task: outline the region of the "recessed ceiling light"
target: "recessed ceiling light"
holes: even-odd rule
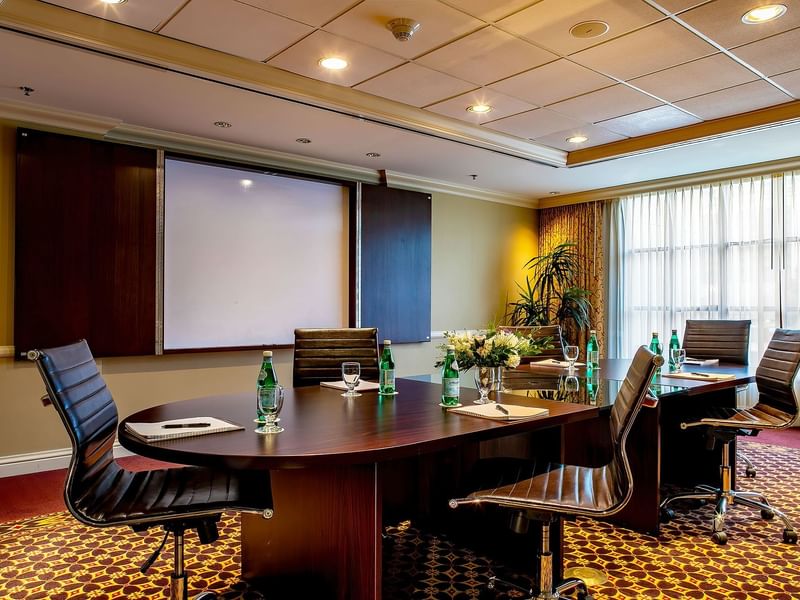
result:
[[[372,158],[377,158],[381,156],[381,154],[376,152],[370,152],[366,153],[366,156]]]
[[[231,123],[223,121],[217,121],[213,123],[216,127],[223,128],[228,128],[232,127]]]
[[[253,185],[253,181],[249,179],[242,179],[241,181],[240,179],[240,184],[244,189],[248,189]]]
[[[767,22],[778,18],[784,15],[788,8],[782,4],[771,4],[756,7],[746,12],[742,17],[742,22],[746,24],[758,24]]]
[[[295,141],[298,143],[304,144],[308,144],[312,142],[311,141],[309,138],[297,138]]]
[[[127,1],[125,0],[102,0],[100,1],[106,4],[121,4]]]
[[[577,135],[566,138],[567,143],[577,144],[585,143],[588,139],[588,137],[583,135]]]
[[[603,35],[609,31],[609,25],[605,22],[597,20],[592,20],[579,23],[570,28],[570,34],[574,37],[581,39],[586,39],[598,37]]]
[[[331,70],[338,70],[345,69],[348,65],[348,61],[342,58],[333,56],[331,57],[325,57],[319,60],[319,64],[324,68]]]
[[[557,195],[561,192],[556,191],[552,191],[548,193],[551,195]]]
[[[481,103],[468,106],[466,110],[473,113],[480,114],[486,114],[492,110],[492,106],[486,104]]]

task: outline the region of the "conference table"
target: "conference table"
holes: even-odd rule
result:
[[[294,590],[294,595],[361,600],[381,598],[381,537],[384,513],[385,490],[396,489],[405,462],[453,455],[475,456],[480,444],[497,438],[545,430],[551,431],[598,417],[599,407],[586,404],[499,394],[500,401],[547,408],[549,414],[523,421],[498,421],[454,414],[440,407],[440,384],[399,378],[395,397],[366,392],[355,398],[343,398],[339,390],[318,386],[286,390],[286,401],[279,420],[284,432],[265,436],[254,432],[255,393],[245,393],[197,398],[153,407],[129,416],[119,425],[118,436],[123,446],[137,454],[170,462],[227,469],[256,469],[269,471],[273,490],[275,515],[269,520],[250,514],[242,514],[242,577],[268,590]],[[212,416],[244,425],[245,430],[146,443],[126,434],[125,422],[153,422],[197,416]],[[553,528],[553,545],[558,550],[561,542],[559,528]],[[462,390],[463,402],[470,402],[475,390]],[[436,498],[445,511],[447,497]]]

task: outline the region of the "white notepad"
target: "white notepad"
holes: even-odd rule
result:
[[[549,410],[545,408],[532,407],[509,404],[500,404],[492,403],[490,404],[472,405],[449,409],[448,412],[495,420],[519,420],[532,418],[549,414]]]
[[[366,391],[377,391],[380,387],[378,383],[361,380],[360,381],[354,390],[359,392]],[[320,386],[328,387],[344,391],[347,391],[347,387],[344,381],[332,381],[328,382],[321,382]]]
[[[719,359],[702,359],[686,357],[683,364],[700,366],[719,365]]]
[[[125,427],[127,432],[143,441],[147,442],[176,439],[245,429],[243,426],[213,417],[204,417],[200,416],[149,423],[140,423],[126,422]]]
[[[543,360],[533,361],[529,364],[532,366],[543,366],[547,367],[568,368],[570,363],[567,361],[560,361],[556,359],[545,359]],[[575,362],[574,365],[576,367],[585,366],[585,363],[579,362]]]
[[[697,373],[680,371],[682,372],[666,373],[661,374],[662,378],[690,379],[692,380],[713,382],[720,381],[724,381],[735,378],[736,374],[710,373]]]

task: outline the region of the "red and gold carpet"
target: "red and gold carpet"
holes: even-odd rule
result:
[[[754,511],[737,505],[728,515],[728,546],[718,547],[708,537],[711,506],[679,511],[677,520],[664,526],[660,538],[639,534],[601,522],[582,519],[566,525],[566,566],[586,566],[604,571],[608,580],[592,589],[597,600],[664,598],[675,599],[797,600],[800,596],[800,547],[782,543],[779,521],[763,522]],[[0,524],[0,599],[163,599],[168,585],[169,553],[164,554],[146,576],[138,573],[138,566],[160,540],[160,533],[134,534],[126,527],[97,529],[81,525],[66,513],[55,514]],[[392,540],[384,546],[384,598],[392,600],[478,599],[489,572],[508,576],[501,565],[439,537],[424,534],[405,524],[389,530]],[[204,547],[188,539],[187,560],[192,589],[212,589],[226,599],[254,599],[264,597],[239,580],[238,517],[226,514],[221,523],[220,540]],[[745,442],[747,453],[759,468],[757,480],[739,479],[742,488],[758,489],[797,522],[800,518],[800,498],[797,493],[800,479],[800,450]]]

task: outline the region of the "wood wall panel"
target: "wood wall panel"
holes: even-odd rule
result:
[[[96,357],[153,354],[155,349],[156,189],[156,151],[151,150],[29,130],[18,130],[17,147],[14,342],[18,353],[36,347],[51,347],[86,338]]]

